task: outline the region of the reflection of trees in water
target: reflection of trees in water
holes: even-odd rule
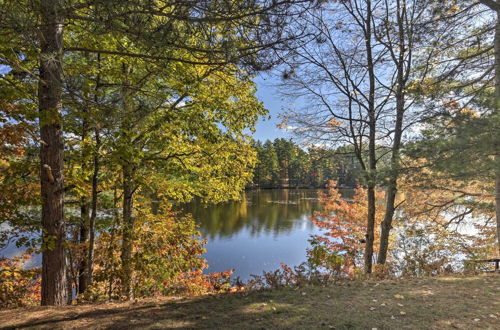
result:
[[[218,237],[229,237],[243,230],[247,230],[252,236],[256,236],[263,232],[277,234],[287,233],[299,226],[303,225],[302,219],[311,215],[314,210],[319,208],[316,198],[318,190],[298,189],[300,190],[276,189],[276,190],[245,191],[241,202],[231,202],[207,207],[196,201],[183,206],[185,213],[191,213],[199,225],[203,235],[211,239]],[[313,224],[308,222],[308,226],[312,228]]]

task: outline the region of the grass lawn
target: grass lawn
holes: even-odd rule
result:
[[[167,298],[121,303],[113,303],[57,307],[35,307],[4,310],[0,311],[0,329],[23,328],[50,329],[69,328],[96,329],[157,329],[172,328],[183,329],[198,328],[225,329],[417,329],[500,329],[500,274],[485,274],[474,276],[453,276],[376,281],[352,281],[325,287],[319,286],[296,287],[266,291],[185,298]]]

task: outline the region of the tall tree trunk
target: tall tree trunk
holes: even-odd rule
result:
[[[394,129],[394,136],[392,148],[390,177],[386,193],[386,209],[383,221],[381,224],[381,230],[379,250],[377,261],[378,264],[385,264],[386,262],[389,243],[389,238],[396,207],[395,202],[398,189],[397,185],[400,169],[400,152],[403,129],[403,123],[405,108],[405,95],[404,91],[408,75],[405,72],[405,53],[406,49],[404,19],[406,12],[406,1],[396,0],[397,11],[398,37],[399,42],[398,44],[399,52],[397,58],[394,53],[393,59],[397,67],[396,88],[395,99],[396,97],[396,121]]]
[[[500,2],[496,1],[496,10],[497,18],[495,30],[494,46],[495,52],[495,88],[494,119],[500,120]],[[495,206],[496,214],[497,234],[498,254],[500,258],[500,157],[498,154],[495,159],[496,168],[495,169],[495,198],[496,208]],[[498,135],[494,143],[498,141]]]
[[[100,168],[99,151],[100,147],[100,134],[98,129],[96,127],[95,134],[96,145],[95,147],[93,163],[92,187],[91,208],[91,213],[89,221],[89,242],[87,258],[87,275],[88,285],[92,285],[93,281],[94,248],[95,242],[95,225],[97,214],[98,185],[99,174]]]
[[[366,237],[364,263],[365,273],[371,273],[372,269],[374,245],[374,233],[376,210],[375,188],[376,184],[376,126],[375,103],[375,86],[376,82],[375,77],[371,40],[372,36],[372,5],[370,0],[367,0],[367,10],[365,34],[365,43],[367,55],[367,66],[369,78],[369,95],[368,99],[369,131],[369,165],[367,189],[368,209],[366,232]]]
[[[91,203],[91,213],[89,221],[89,243],[87,259],[88,285],[92,285],[93,281],[94,249],[95,241],[95,225],[97,214],[98,190],[98,184],[100,168],[100,158],[99,154],[101,145],[100,136],[99,125],[95,124],[94,132],[95,140],[95,146],[93,158],[92,192]],[[94,101],[97,106],[99,100],[99,89],[101,86],[100,76],[101,64],[101,55],[97,53],[97,67],[98,71],[96,79],[94,94]]]
[[[364,258],[364,269],[367,274],[372,273],[374,238],[374,233],[375,221],[376,209],[375,186],[369,185],[367,189],[368,201],[368,211],[366,233],[365,253]]]
[[[111,267],[111,272],[109,277],[108,288],[108,300],[111,301],[113,293],[113,284],[115,277],[115,263],[111,261],[113,259],[114,245],[116,230],[119,225],[120,218],[117,206],[119,202],[117,190],[116,184],[113,189],[113,215],[114,219],[113,224],[111,229],[110,242],[108,249],[108,259],[112,262],[105,267]]]
[[[66,304],[71,305],[73,301],[73,283],[72,279],[74,279],[75,289],[77,283],[74,275],[75,275],[72,271],[72,266],[73,262],[71,256],[71,252],[67,252],[69,253],[66,253],[67,276],[67,280],[66,284],[67,288],[67,299]],[[78,239],[78,237],[75,238]]]
[[[129,164],[125,164],[122,169],[123,173],[123,203],[122,207],[123,219],[123,234],[121,255],[122,269],[122,295],[128,299],[132,299],[132,286],[131,282],[132,276],[132,266],[131,262],[133,243],[133,229],[134,225],[133,208],[133,194],[134,190],[132,182],[133,176],[133,172],[132,168]]]
[[[122,155],[122,173],[123,203],[122,207],[123,223],[123,233],[121,254],[122,270],[121,277],[122,283],[122,295],[129,299],[133,299],[132,276],[132,264],[133,234],[134,227],[133,204],[133,195],[135,190],[134,183],[134,168],[130,158],[126,151]],[[122,95],[123,117],[121,127],[121,143],[128,148],[132,143],[130,138],[131,130],[131,117],[132,113],[131,108],[130,89],[128,77],[130,74],[130,67],[123,62],[122,69],[124,77],[124,82],[122,88]]]
[[[89,220],[89,205],[87,196],[82,196],[80,203],[80,213],[81,217],[80,224],[79,241],[80,245],[85,246],[87,245],[89,236],[89,226],[88,228]],[[85,252],[79,262],[78,269],[78,294],[82,294],[86,291],[88,282],[87,261]],[[85,247],[84,251],[87,251],[88,247]]]
[[[404,103],[403,96],[398,96],[397,115],[394,140],[392,149],[391,164],[391,171],[386,194],[386,209],[383,221],[381,224],[381,230],[379,250],[377,262],[379,264],[385,264],[387,258],[387,254],[389,242],[389,238],[396,207],[395,202],[398,189],[397,182],[399,176],[400,156],[400,149],[402,130]]]
[[[369,168],[367,190],[368,207],[367,212],[366,241],[365,246],[364,265],[365,273],[371,273],[372,269],[374,248],[374,235],[376,212],[376,197],[375,193],[376,181],[376,174],[375,131],[374,118],[372,123],[370,124],[369,141]],[[372,119],[370,119],[371,123]]]
[[[497,119],[500,120],[500,1],[496,0],[480,0],[479,2],[488,7],[496,13],[497,17],[495,29],[494,45],[495,59],[495,88],[494,111],[493,120]],[[496,155],[495,158],[495,167],[494,171],[495,175],[495,212],[497,228],[497,236],[498,252],[500,257],[500,156]],[[498,137],[493,136],[494,143],[498,142]]]
[[[495,196],[496,210],[496,217],[497,233],[498,255],[500,258],[500,174],[498,168],[497,171],[495,181],[495,190],[496,198]],[[497,156],[497,158],[500,158],[500,157]],[[500,166],[500,165],[497,164],[497,166]]]
[[[80,199],[80,224],[79,243],[83,248],[84,252],[78,266],[78,294],[82,294],[86,291],[88,282],[88,268],[86,254],[89,235],[89,201],[88,196],[82,196]],[[81,138],[82,142],[81,153],[81,166],[82,176],[86,177],[87,163],[85,152],[83,145],[88,136],[88,112],[86,108],[82,111],[83,116],[82,121],[82,127]]]
[[[67,292],[66,281],[66,262],[64,242],[65,237],[63,163],[63,154],[64,150],[62,133],[63,133],[61,113],[62,105],[62,82],[63,24],[61,0],[40,0],[41,24],[40,79],[38,93],[40,124],[40,133],[42,142],[40,150],[40,176],[42,203],[42,235],[43,241],[42,266],[41,305],[66,305]]]

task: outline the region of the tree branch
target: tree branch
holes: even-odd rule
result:
[[[492,0],[479,0],[480,3],[488,7],[493,10],[498,11],[500,11],[500,2]]]

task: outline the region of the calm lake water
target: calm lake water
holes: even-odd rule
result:
[[[309,218],[315,210],[319,210],[318,195],[318,190],[312,189],[275,189],[273,190],[254,190],[245,192],[241,201],[222,204],[214,206],[207,206],[194,202],[184,207],[185,212],[191,213],[199,225],[203,237],[208,239],[207,250],[205,256],[210,266],[208,272],[234,269],[234,277],[238,276],[243,280],[248,280],[252,274],[261,275],[263,271],[270,271],[279,268],[281,262],[291,266],[298,265],[306,260],[306,250],[309,246],[308,240],[311,235],[319,232],[312,223]]]
[[[183,206],[185,213],[191,213],[199,225],[202,236],[208,240],[206,247],[207,251],[204,256],[207,260],[209,265],[208,272],[214,272],[234,269],[233,279],[239,276],[242,280],[248,280],[252,274],[261,275],[263,271],[271,271],[277,269],[283,263],[292,266],[298,265],[306,260],[306,250],[309,246],[308,238],[312,235],[320,232],[312,223],[310,217],[314,211],[319,209],[318,194],[319,190],[313,189],[274,189],[270,190],[253,190],[244,192],[242,200],[238,202],[223,203],[218,205],[206,206],[196,201]],[[13,243],[0,250],[0,256],[12,257],[20,254],[22,250],[18,249]],[[41,255],[35,255],[26,266],[41,266]]]

